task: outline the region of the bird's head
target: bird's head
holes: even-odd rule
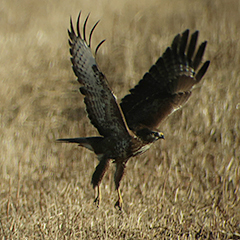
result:
[[[160,139],[165,139],[163,133],[157,130],[151,130],[147,128],[145,128],[138,130],[136,133],[136,135],[140,138],[145,142],[150,143],[152,143]]]

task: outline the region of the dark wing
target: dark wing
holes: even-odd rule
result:
[[[94,57],[91,51],[90,47],[92,34],[98,22],[94,25],[90,33],[88,44],[86,38],[86,26],[89,15],[87,17],[84,23],[83,30],[83,39],[79,29],[80,13],[77,22],[77,35],[75,32],[72,23],[72,19],[70,22],[70,31],[68,31],[70,39],[69,42],[70,45],[71,61],[73,65],[72,67],[75,74],[78,78],[78,81],[82,86],[79,91],[85,96],[84,100],[90,121],[97,129],[101,135],[106,136],[111,136],[115,135],[119,136],[123,134],[128,134],[128,130],[125,122],[124,117],[118,104],[112,92],[109,87],[105,77],[99,70]],[[104,41],[102,41],[96,48],[95,54],[100,46]]]
[[[187,30],[181,34],[183,35],[178,34],[174,39],[171,46],[167,48],[165,52],[143,77],[143,78],[134,88],[130,90],[130,94],[125,96],[122,100],[120,104],[129,128],[135,130],[142,125],[144,125],[150,128],[156,128],[162,120],[163,120],[174,111],[178,109],[187,101],[191,94],[192,87],[201,80],[208,68],[210,62],[206,61],[198,71],[198,69],[203,57],[207,41],[203,42],[195,54],[198,36],[198,31],[192,34],[188,48],[187,46],[189,34],[189,30]]]

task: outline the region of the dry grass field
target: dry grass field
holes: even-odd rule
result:
[[[184,0],[180,1],[154,0],[111,1],[107,0],[53,0],[49,1],[25,0],[0,0],[0,11],[0,139],[0,239],[240,239],[240,41],[240,0]],[[91,184],[91,176],[97,163],[94,154],[73,144],[60,144],[55,142],[56,138],[98,135],[97,131],[90,123],[86,113],[82,95],[78,91],[79,86],[71,68],[67,31],[70,14],[76,20],[79,10],[83,10],[83,19],[90,11],[89,28],[98,20],[102,19],[93,36],[93,47],[104,38],[108,39],[100,49],[97,58],[101,70],[105,73],[112,88],[119,100],[139,81],[144,74],[170,44],[174,36],[188,28],[200,31],[199,41],[207,40],[208,44],[204,60],[211,60],[210,67],[202,82],[195,89],[188,103],[180,110],[172,115],[158,128],[164,132],[166,141],[159,141],[146,153],[130,160],[121,187],[123,192],[124,210],[121,214],[113,207],[117,197],[113,182],[113,168],[110,168],[103,181],[102,190],[103,196],[102,203],[99,209],[93,204],[94,194]]]

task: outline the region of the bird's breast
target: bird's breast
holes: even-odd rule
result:
[[[151,143],[147,144],[143,143],[144,142],[137,138],[134,138],[131,143],[131,150],[130,150],[132,154],[132,156],[136,156],[141,154],[148,150],[152,144]]]

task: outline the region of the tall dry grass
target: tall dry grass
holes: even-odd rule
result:
[[[0,92],[1,106],[0,131],[1,135],[0,153],[0,239],[206,239],[238,239],[240,235],[240,124],[240,46],[239,42],[240,24],[240,5],[238,0],[191,0],[178,1],[150,0],[117,1],[97,0],[86,1],[74,0],[70,1],[56,0],[48,1],[2,0],[0,11]],[[100,68],[106,75],[112,88],[119,99],[125,95],[130,87],[134,86],[170,43],[173,37],[187,28],[200,30],[200,41],[208,40],[205,59],[211,60],[211,65],[202,83],[195,89],[191,98],[184,108],[171,116],[160,127],[166,136],[166,141],[159,141],[145,154],[129,161],[126,174],[122,182],[124,205],[124,212],[120,215],[113,207],[116,197],[112,180],[113,170],[109,171],[103,181],[103,200],[100,208],[96,209],[93,203],[93,192],[90,182],[91,176],[97,161],[94,155],[74,145],[57,144],[54,140],[60,137],[88,136],[97,134],[86,116],[83,98],[78,92],[78,85],[72,72],[69,58],[66,29],[69,25],[69,16],[77,17],[79,10],[83,10],[83,16],[90,12],[89,26],[101,18],[101,22],[94,34],[93,45],[106,37],[107,41],[101,48],[97,58]]]

